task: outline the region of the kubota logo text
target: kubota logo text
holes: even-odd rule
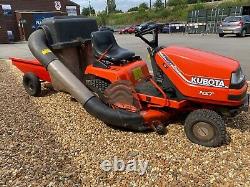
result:
[[[216,79],[212,79],[197,77],[192,77],[191,81],[192,83],[193,84],[206,86],[215,87],[221,88],[225,87],[225,85],[224,81]]]

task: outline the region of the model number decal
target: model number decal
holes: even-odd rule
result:
[[[203,96],[210,96],[214,95],[214,92],[212,92],[200,91],[199,94]]]
[[[192,77],[191,79],[191,83],[197,85],[208,86],[213,87],[222,88],[226,87],[224,82],[223,80],[213,79],[204,78],[198,77]]]

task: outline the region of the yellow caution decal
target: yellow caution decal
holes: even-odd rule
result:
[[[53,52],[48,48],[46,49],[44,49],[41,51],[43,55],[48,55],[46,54]]]
[[[134,69],[133,68],[132,72],[135,79],[136,80],[141,80],[139,79],[143,78],[143,73],[141,67],[138,67]]]

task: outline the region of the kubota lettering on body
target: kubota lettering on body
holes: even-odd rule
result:
[[[191,80],[192,83],[198,85],[208,86],[221,88],[225,87],[225,84],[223,80],[213,79],[204,78],[200,77],[192,77]]]

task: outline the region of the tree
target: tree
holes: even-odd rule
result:
[[[198,10],[205,9],[205,5],[199,0],[198,1],[193,7],[193,10]]]
[[[142,3],[137,7],[133,7],[128,10],[128,12],[137,11],[142,10],[146,10],[150,8],[148,7],[147,3]]]
[[[106,11],[104,11],[99,14],[98,15],[98,20],[97,18],[98,24],[99,25],[106,26],[106,25],[108,21],[108,16],[106,15]]]
[[[112,13],[123,13],[123,11],[121,10],[116,10]]]
[[[114,13],[116,10],[116,4],[115,0],[107,0],[108,6],[108,12],[110,13]]]
[[[139,9],[145,9],[145,10],[149,9],[148,4],[146,3],[142,3],[139,5]]]
[[[201,3],[206,2],[210,2],[213,0],[187,0],[187,3],[190,4]],[[217,1],[221,1],[219,0],[214,0]]]
[[[187,0],[169,0],[168,3],[169,6],[177,6],[186,5],[187,4]]]
[[[156,0],[154,4],[154,7],[157,9],[163,8],[164,6],[163,2],[161,1],[163,0]]]
[[[138,11],[138,7],[133,7],[129,9],[128,12]]]
[[[91,6],[89,7],[83,7],[81,14],[85,16],[95,15],[95,9]]]

